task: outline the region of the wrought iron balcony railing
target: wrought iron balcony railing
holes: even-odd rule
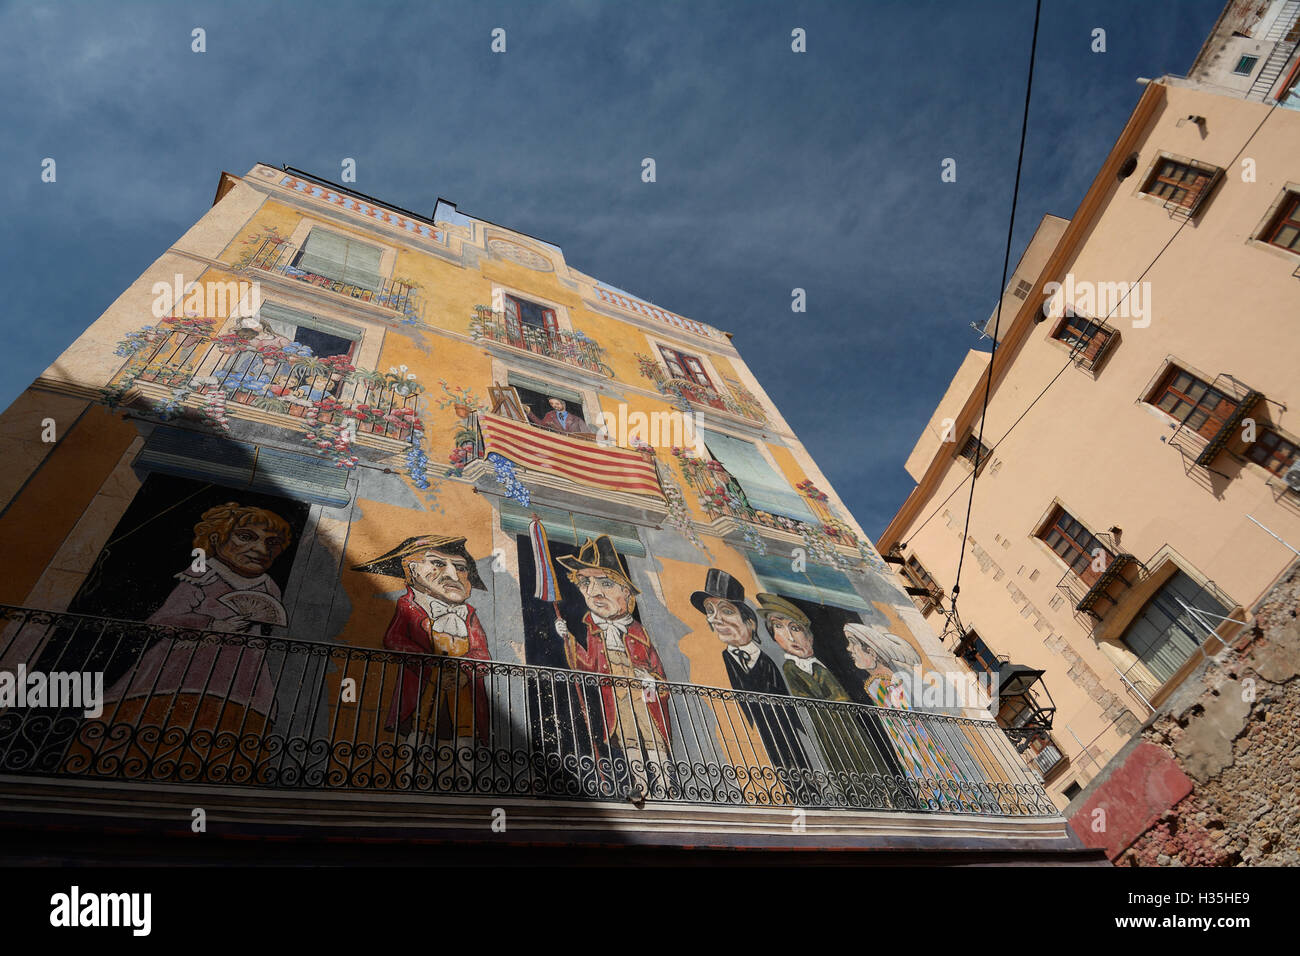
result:
[[[400,792],[725,805],[779,805],[1018,817],[1054,816],[1057,812],[1034,774],[993,721],[482,660],[413,654],[245,634],[207,632],[0,605],[0,671],[14,674],[18,684],[38,673],[66,690],[77,683],[57,676],[103,673],[102,713],[87,713],[87,700],[19,699],[0,715],[0,773],[104,779],[145,785],[164,782],[264,788]]]
[[[118,348],[132,360],[110,381],[105,397],[111,405],[123,401],[132,389],[144,393],[145,403],[159,407],[167,417],[178,415],[186,404],[221,425],[242,407],[283,415],[286,426],[295,418],[307,432],[347,425],[357,433],[408,441],[417,425],[416,397],[423,388],[412,374],[358,370],[343,356],[316,357],[307,348],[282,340],[258,346],[259,339],[232,334],[214,336],[214,321],[199,319],[169,319],[132,336]]]
[[[1075,612],[1088,615],[1098,621],[1104,618],[1116,604],[1125,592],[1145,576],[1146,569],[1142,562],[1129,553],[1121,553],[1109,555],[1105,568],[1091,581],[1083,579],[1072,569],[1067,570],[1057,585],[1058,590],[1066,596]]]
[[[243,267],[283,276],[357,300],[365,302],[396,312],[412,322],[421,321],[423,306],[417,285],[400,279],[376,279],[372,284],[360,285],[335,277],[319,274],[298,266],[300,248],[276,237],[264,238],[248,258]]]
[[[471,337],[476,341],[490,341],[526,351],[610,377],[614,376],[613,370],[604,362],[604,348],[581,332],[536,327],[516,320],[503,313],[479,306],[470,322]]]

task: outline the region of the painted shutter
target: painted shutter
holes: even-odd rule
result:
[[[786,480],[769,465],[754,444],[724,434],[702,430],[708,450],[739,483],[752,507],[759,510],[814,524],[821,524],[801,496],[792,489]]]
[[[351,241],[339,235],[313,228],[308,236],[296,265],[301,269],[366,289],[377,290],[381,284],[379,272],[381,252],[378,248]]]
[[[289,331],[282,333],[292,340],[296,328],[309,328],[354,341],[359,341],[363,334],[362,329],[343,322],[322,318],[270,302],[264,302],[260,312],[260,317],[268,321],[277,332],[286,327]]]
[[[508,337],[516,342],[522,339],[522,335],[519,303],[514,297],[508,295],[504,297],[504,311]]]
[[[329,278],[341,280],[346,266],[348,241],[343,237],[314,228],[307,237],[297,263],[298,268]]]
[[[378,290],[382,284],[380,274],[381,249],[353,241],[347,241],[347,254],[343,282],[374,291]]]

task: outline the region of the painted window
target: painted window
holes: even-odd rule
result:
[[[693,355],[676,350],[660,344],[659,349],[673,378],[683,379],[712,390],[716,391],[700,359]]]
[[[1013,290],[1013,294],[1020,299],[1026,299],[1029,293],[1032,289],[1032,284],[1026,280],[1020,279]]]
[[[1280,476],[1284,474],[1287,469],[1296,459],[1298,450],[1297,445],[1269,428],[1260,430],[1254,442],[1248,446],[1245,452],[1247,459]]]
[[[1172,366],[1148,401],[1173,417],[1206,439],[1213,439],[1235,409],[1237,403],[1204,381],[1177,366]]]
[[[703,430],[706,446],[711,456],[719,461],[740,486],[752,508],[804,522],[820,524],[804,500],[767,461],[754,444],[724,434]]]
[[[558,319],[555,310],[550,308],[507,293],[504,297],[505,316],[512,335],[522,335],[522,326],[554,333],[559,331]]]
[[[1250,75],[1259,59],[1258,56],[1242,55],[1233,71],[1237,75]]]
[[[1192,163],[1184,163],[1161,157],[1142,191],[1146,193],[1193,211],[1218,172],[1217,168]]]
[[[1288,192],[1278,213],[1260,238],[1271,244],[1295,253],[1300,253],[1300,192]]]
[[[309,234],[294,264],[299,269],[375,292],[381,287],[380,264],[382,252],[379,248],[349,239],[335,233],[313,228]]]
[[[1097,561],[1104,570],[1115,556],[1086,527],[1060,506],[1056,506],[1038,535],[1082,581],[1091,586],[1103,573],[1093,565]]]

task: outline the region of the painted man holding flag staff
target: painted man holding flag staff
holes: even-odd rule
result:
[[[634,789],[649,797],[656,787],[666,794],[670,775],[664,763],[669,760],[670,723],[665,673],[660,659],[641,623],[633,617],[638,589],[630,582],[614,544],[606,534],[587,540],[576,556],[562,556],[556,559],[569,572],[568,579],[579,590],[588,609],[582,620],[585,632],[581,643],[558,614],[553,630],[563,641],[569,668],[618,678],[599,687],[603,723],[594,714],[588,715],[607,747],[619,749],[628,763]]]

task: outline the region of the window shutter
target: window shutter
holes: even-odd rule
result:
[[[297,264],[301,269],[334,279],[341,279],[346,265],[348,241],[342,237],[314,228],[309,234],[305,242]]]
[[[551,332],[559,332],[558,320],[555,311],[550,309],[543,309],[542,311],[545,328]]]
[[[343,281],[376,292],[381,286],[380,270],[381,250],[375,247],[352,241],[347,241],[347,256]]]
[[[792,489],[786,480],[771,467],[754,444],[719,433],[702,430],[709,451],[739,483],[752,507],[759,510],[814,524],[821,524],[801,496]]]
[[[378,290],[381,284],[379,272],[381,252],[378,248],[349,240],[339,235],[313,228],[308,236],[296,265],[301,269],[373,291]]]

